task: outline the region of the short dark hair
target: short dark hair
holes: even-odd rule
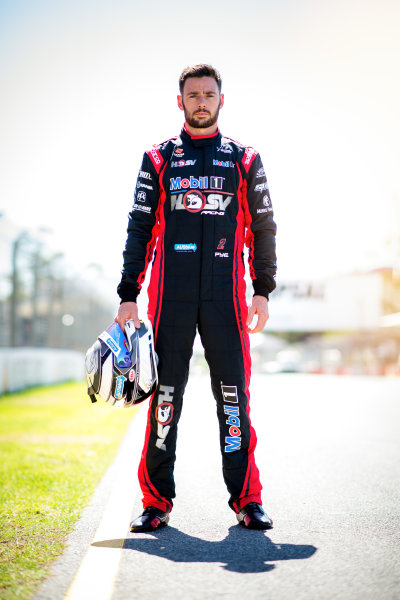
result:
[[[220,92],[221,92],[222,82],[221,75],[215,68],[210,65],[206,64],[198,64],[191,67],[186,67],[182,72],[179,79],[179,87],[181,95],[182,95],[183,90],[185,82],[188,78],[199,77],[204,77],[206,76],[214,78],[218,86]]]

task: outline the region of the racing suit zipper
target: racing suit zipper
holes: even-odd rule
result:
[[[201,267],[201,300],[211,301],[214,300],[213,293],[214,252],[215,238],[215,216],[211,212],[202,214],[202,244]],[[207,175],[209,186],[210,186],[210,175],[214,175],[215,169],[213,165],[213,160],[215,153],[215,144],[210,145],[204,145],[202,148],[202,176]],[[206,198],[209,196],[210,188],[206,193]],[[205,207],[207,211],[207,200]]]

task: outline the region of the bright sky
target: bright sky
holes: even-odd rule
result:
[[[109,278],[119,280],[127,220],[143,150],[180,132],[183,116],[176,106],[177,78],[187,64],[210,62],[222,72],[225,101],[220,120],[221,132],[259,150],[267,173],[278,226],[278,265],[280,278],[318,277],[389,263],[390,253],[386,243],[400,229],[393,200],[400,202],[398,173],[400,162],[400,3],[396,0],[303,0],[191,1],[79,0],[0,0],[0,211],[23,228],[45,226],[54,231],[46,239],[78,269],[93,262],[100,263]]]

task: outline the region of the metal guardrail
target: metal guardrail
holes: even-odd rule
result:
[[[31,387],[54,384],[72,380],[79,381],[84,380],[84,354],[78,351],[46,348],[18,347],[20,348],[0,348],[0,394],[20,391]]]

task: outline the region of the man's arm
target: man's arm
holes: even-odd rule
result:
[[[132,209],[129,215],[128,232],[125,248],[123,254],[123,267],[121,280],[118,286],[117,291],[121,299],[121,303],[115,319],[124,330],[126,320],[133,319],[136,327],[140,327],[137,305],[136,300],[144,280],[147,268],[152,258],[159,228],[157,211],[160,198],[158,176],[154,169],[147,153],[145,153],[137,181]]]
[[[269,192],[267,180],[260,156],[256,153],[246,174],[242,188],[246,225],[246,244],[249,249],[249,268],[254,290],[254,296],[249,310],[247,322],[248,327],[256,315],[257,317],[256,327],[247,330],[253,334],[263,329],[269,317],[268,306],[269,294],[275,289],[276,259],[275,244],[276,226],[273,216],[273,210]]]

